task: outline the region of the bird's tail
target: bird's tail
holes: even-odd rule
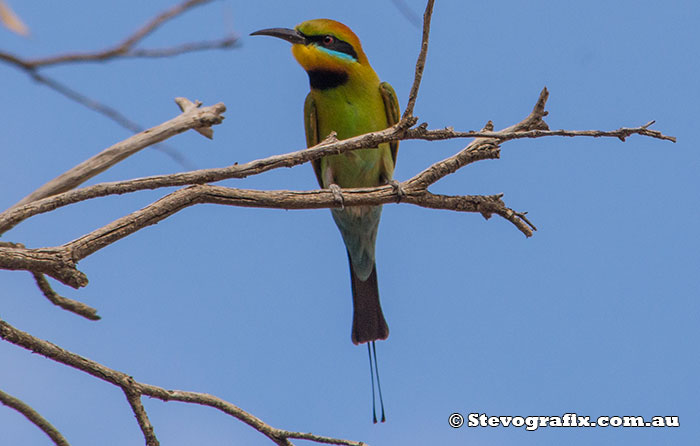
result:
[[[352,331],[352,343],[357,344],[378,340],[383,340],[387,338],[389,334],[388,326],[384,318],[380,303],[377,280],[376,268],[376,264],[374,265],[371,273],[365,281],[360,280],[353,269],[352,261],[349,258],[352,288],[353,304],[354,309]]]

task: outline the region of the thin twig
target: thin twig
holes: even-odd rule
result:
[[[103,50],[96,52],[73,53],[40,59],[26,60],[7,52],[0,51],[0,60],[31,73],[35,73],[39,69],[55,65],[73,63],[83,63],[106,62],[121,59],[148,58],[161,58],[181,55],[193,52],[228,49],[237,47],[239,42],[239,35],[231,34],[225,37],[218,39],[185,43],[168,47],[159,48],[129,49],[127,51]]]
[[[169,21],[186,12],[191,8],[211,2],[213,0],[187,0],[159,14],[134,32],[128,37],[118,44],[110,48],[94,52],[79,52],[22,61],[21,66],[30,69],[68,63],[104,61],[116,58],[128,56],[136,44],[152,33],[159,27]],[[11,61],[16,64],[18,61]],[[225,47],[230,47],[230,44]]]
[[[231,35],[221,39],[209,41],[187,43],[171,47],[146,49],[135,49],[119,57],[125,58],[159,58],[170,57],[183,54],[208,50],[233,48],[237,46],[239,38],[237,35]]]
[[[518,123],[506,128],[499,132],[488,131],[479,133],[495,136],[481,136],[473,140],[468,146],[458,153],[429,167],[417,175],[412,180],[427,186],[471,163],[475,160],[499,157],[498,144],[509,139],[516,139],[520,133],[526,132],[536,129],[547,129],[547,125],[543,119],[547,114],[545,107],[549,94],[545,86],[541,92],[530,114],[524,119]],[[455,133],[452,129],[447,129],[445,133]]]
[[[30,76],[36,81],[45,85],[69,99],[82,105],[107,117],[126,129],[136,133],[142,130],[140,125],[131,120],[115,109],[90,98],[63,84],[47,76],[40,74],[35,71],[31,71]]]
[[[135,133],[142,131],[144,127],[130,119],[116,109],[91,98],[64,84],[46,75],[39,73],[38,69],[59,64],[86,62],[103,62],[120,58],[160,58],[174,56],[197,51],[217,49],[226,49],[236,46],[239,38],[233,34],[221,39],[206,41],[187,43],[171,47],[152,49],[137,49],[133,47],[166,22],[175,18],[194,7],[210,2],[212,0],[188,0],[158,15],[118,44],[110,48],[94,52],[72,53],[29,60],[24,59],[10,53],[0,51],[0,60],[12,65],[24,71],[36,81],[77,103],[106,117],[121,126]],[[161,144],[156,144],[153,148],[162,152],[185,169],[192,169],[192,164],[174,148]]]
[[[78,301],[61,296],[52,289],[44,274],[33,272],[31,272],[38,286],[46,298],[55,305],[93,321],[100,320],[101,318],[97,313],[96,309]]]
[[[53,195],[70,190],[144,148],[192,128],[207,127],[221,123],[223,119],[222,113],[227,109],[220,103],[208,107],[191,109],[168,121],[131,137],[106,149],[47,183],[18,202],[14,207],[20,206]]]
[[[31,422],[48,435],[57,446],[69,446],[68,442],[58,430],[35,410],[24,402],[0,390],[0,403],[14,409],[26,417]]]
[[[6,341],[60,363],[82,371],[104,381],[120,387],[127,395],[130,405],[133,401],[133,395],[143,395],[166,401],[177,401],[196,404],[211,407],[236,418],[252,427],[279,445],[290,445],[289,438],[306,439],[320,443],[353,446],[361,446],[363,443],[298,432],[288,431],[275,428],[269,425],[258,418],[229,402],[208,394],[176,390],[168,390],[164,388],[136,381],[128,375],[66,350],[52,343],[35,337],[14,327],[5,321],[0,319],[0,337]]]
[[[31,273],[34,278],[37,285],[47,299],[54,304],[66,310],[91,320],[100,320],[101,318],[97,314],[97,310],[81,302],[61,296],[53,290],[49,282],[44,275],[44,274],[32,271]],[[26,247],[21,243],[16,243],[0,241],[0,247],[17,248],[23,249]]]
[[[430,27],[434,3],[434,0],[428,0],[423,17],[423,31],[422,35],[421,48],[416,64],[414,79],[409,95],[409,98],[404,112],[402,117],[402,121],[405,121],[412,117],[425,65],[427,54],[429,39]]]
[[[185,0],[185,1],[168,10],[163,12],[151,20],[145,25],[131,36],[124,40],[121,45],[117,46],[113,52],[122,53],[127,51],[166,22],[184,13],[194,7],[199,6],[212,1],[213,0]]]
[[[144,129],[141,125],[131,120],[116,109],[91,98],[46,75],[40,74],[36,71],[30,71],[29,75],[36,81],[48,87],[71,100],[108,118],[124,128],[134,133],[142,132]],[[165,154],[185,169],[191,169],[192,163],[188,161],[185,157],[172,147],[160,143],[153,145],[153,148]]]

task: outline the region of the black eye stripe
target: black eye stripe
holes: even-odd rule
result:
[[[348,43],[337,38],[337,37],[331,35],[329,36],[333,38],[332,44],[324,44],[324,39],[330,35],[317,35],[305,36],[308,42],[327,48],[331,50],[343,53],[348,55],[352,57],[356,60],[358,59],[357,53],[352,46]]]

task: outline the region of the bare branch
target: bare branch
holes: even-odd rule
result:
[[[34,69],[53,65],[69,63],[104,61],[122,57],[146,57],[143,52],[135,56],[130,53],[137,44],[163,24],[186,12],[191,8],[211,2],[213,0],[188,0],[172,8],[159,14],[120,43],[110,48],[95,52],[78,52],[23,61],[15,56],[3,57],[0,53],[0,58],[26,69]],[[211,46],[211,42],[201,44],[206,49],[214,47],[221,48],[230,47],[232,43],[227,45]],[[224,39],[227,43],[231,38]]]
[[[50,423],[31,407],[22,401],[0,390],[0,403],[14,409],[23,415],[51,438],[52,441],[58,446],[69,446],[69,444],[60,432]]]
[[[480,213],[486,217],[496,214],[510,221],[526,236],[531,236],[535,226],[526,218],[524,213],[512,210],[503,203],[500,196],[445,196],[432,194],[426,190],[431,184],[467,165],[480,160],[498,158],[500,153],[498,143],[523,137],[565,136],[614,137],[622,139],[634,133],[673,141],[673,138],[648,129],[650,123],[638,128],[622,128],[615,131],[549,131],[543,119],[548,92],[545,87],[531,113],[519,123],[497,132],[492,131],[492,125],[486,125],[488,130],[477,132],[457,132],[451,129],[427,130],[424,125],[409,129],[402,129],[398,124],[388,129],[340,141],[331,138],[309,149],[221,169],[213,169],[97,185],[47,198],[16,207],[0,214],[0,230],[4,230],[31,216],[79,201],[110,194],[120,194],[143,189],[197,183],[205,183],[225,178],[244,177],[282,166],[290,166],[331,154],[364,147],[375,147],[381,142],[404,139],[423,139],[430,140],[478,136],[475,140],[460,152],[431,166],[398,186],[388,185],[375,188],[342,190],[345,206],[385,204],[400,199],[422,207]],[[45,273],[70,286],[77,287],[87,285],[87,278],[75,268],[75,262],[120,239],[170,216],[191,205],[202,203],[213,203],[238,206],[295,209],[337,207],[338,203],[332,192],[325,190],[303,192],[285,191],[260,191],[197,185],[178,190],[150,205],[60,247],[38,249],[0,248],[0,268]],[[181,117],[193,111],[201,111],[188,101],[180,100],[180,105],[187,110]],[[158,132],[151,131],[148,136],[154,137]]]
[[[131,120],[115,109],[90,98],[63,84],[50,77],[40,74],[35,71],[31,71],[30,76],[36,81],[45,85],[64,96],[84,106],[105,116],[114,121],[121,126],[135,133],[142,130],[141,126]]]
[[[239,189],[208,185],[196,185],[178,190],[145,207],[57,248],[24,249],[17,253],[18,248],[0,248],[0,268],[9,269],[35,271],[40,268],[45,273],[70,286],[76,287],[86,285],[88,281],[78,282],[84,275],[75,268],[75,263],[101,249],[143,228],[157,223],[190,206],[207,203],[233,206],[287,209],[310,209],[339,207],[338,202],[332,192],[326,189],[311,191],[266,191]],[[403,194],[401,201],[423,207],[437,209],[448,209],[463,212],[474,212],[486,215],[494,213],[510,221],[527,236],[531,236],[533,227],[520,219],[520,214],[507,207],[501,200],[501,196],[452,196],[436,195],[427,191],[424,183],[415,178],[400,184]],[[342,189],[344,206],[349,206],[385,204],[397,201],[398,195],[391,184],[374,188],[354,189]],[[21,254],[22,258],[32,260],[19,264],[14,258]],[[71,259],[69,263],[64,265],[64,259]]]
[[[177,401],[196,404],[211,407],[234,417],[250,426],[269,438],[278,445],[291,445],[290,438],[314,441],[319,443],[354,446],[361,446],[363,443],[298,432],[288,431],[274,428],[253,415],[234,405],[215,396],[202,393],[176,390],[169,390],[153,385],[138,382],[125,373],[111,369],[101,364],[63,349],[52,343],[37,338],[12,326],[5,321],[0,319],[0,337],[6,341],[68,366],[82,371],[121,388],[125,393],[134,413],[141,410],[140,403],[136,404],[135,397],[143,395],[159,399],[163,401]],[[138,423],[145,423],[141,428],[147,430],[150,425],[146,418],[141,418]]]
[[[639,135],[672,142],[677,142],[676,137],[666,135],[659,131],[649,129],[643,126],[637,127],[622,127],[616,130],[566,130],[562,129],[558,130],[541,130],[535,129],[527,131],[505,129],[497,132],[491,131],[456,131],[450,128],[432,130],[416,128],[410,129],[406,132],[405,137],[396,138],[400,140],[419,139],[430,141],[447,139],[466,138],[472,137],[481,138],[492,138],[501,142],[518,139],[549,137],[550,136],[581,137],[611,137],[620,139],[624,142],[630,135]]]
[[[61,296],[53,290],[43,273],[31,272],[37,285],[47,299],[54,304],[66,310],[91,320],[100,320],[101,318],[97,314],[97,310],[81,302]],[[0,249],[4,247],[25,249],[24,245],[20,243],[4,242],[0,241]]]
[[[54,304],[66,310],[94,321],[101,319],[96,309],[78,301],[61,296],[52,289],[47,279],[43,274],[32,272],[32,274],[39,288],[47,299]]]
[[[198,108],[203,104],[199,101],[192,102],[183,97],[178,97],[174,99],[177,105],[178,105],[182,112],[189,112]],[[212,128],[208,126],[204,127],[197,127],[193,129],[208,139],[213,139],[214,133]]]
[[[257,191],[198,185],[176,191],[152,204],[58,248],[16,251],[20,248],[0,248],[0,267],[45,273],[70,286],[80,286],[79,278],[87,279],[75,267],[75,263],[102,248],[145,227],[156,223],[189,206],[200,203],[215,203],[229,205],[292,209],[330,207],[338,206],[333,193],[327,190],[304,192],[278,191]],[[478,212],[484,215],[497,214],[510,221],[527,236],[532,235],[533,226],[520,218],[518,213],[506,207],[500,199],[480,197],[452,197],[438,196],[428,193],[427,187],[443,177],[475,161],[498,157],[499,151],[494,139],[480,138],[452,157],[439,162],[400,185],[403,195],[403,201],[421,206],[445,209],[450,205],[451,209],[467,212]],[[344,190],[344,206],[390,203],[398,198],[398,192],[390,185],[375,188]],[[514,130],[527,131],[533,128],[547,128],[541,118],[547,113],[544,109],[548,94],[544,88],[531,114],[519,123],[500,132],[484,132],[503,140],[505,134]],[[374,147],[378,145],[377,140],[394,132],[406,134],[410,131],[395,126],[384,131],[336,142],[331,139],[325,144],[338,147],[350,141],[365,147]],[[26,205],[31,207],[47,205],[46,200]],[[424,139],[426,130],[421,126],[415,129]],[[317,152],[321,151],[317,146],[305,152]],[[184,101],[183,109],[193,110]],[[69,259],[67,264],[63,265],[63,259]],[[248,166],[256,170],[263,170],[258,167]],[[5,214],[12,215],[12,209]]]
[[[461,152],[459,164],[474,159],[493,158],[488,149],[502,142],[514,139],[559,136],[614,137],[623,139],[630,135],[635,134],[675,142],[675,138],[650,129],[645,126],[634,128],[622,128],[610,131],[539,130],[537,126],[547,128],[541,119],[545,112],[543,106],[548,91],[544,89],[532,113],[520,123],[503,130],[496,132],[490,130],[461,132],[451,128],[428,130],[424,126],[408,129],[401,129],[399,125],[380,131],[358,136],[340,141],[328,140],[310,148],[222,168],[207,169],[168,175],[155,176],[119,182],[105,183],[63,193],[54,197],[38,200],[21,206],[18,204],[0,214],[0,235],[29,217],[54,210],[59,207],[98,197],[156,188],[208,183],[233,178],[243,178],[281,167],[290,167],[326,156],[366,147],[374,147],[383,142],[412,139],[431,140],[440,140],[458,138],[486,138],[486,140],[478,140]],[[434,182],[432,177],[445,166],[431,166],[421,178],[427,183]],[[528,125],[532,126],[533,130],[526,130]],[[452,173],[449,169],[443,174]]]
[[[455,155],[432,165],[414,177],[415,181],[422,184],[426,187],[447,175],[453,173],[462,167],[475,161],[482,159],[497,158],[500,154],[497,143],[508,140],[511,136],[504,137],[499,135],[513,134],[511,138],[515,139],[519,133],[530,131],[534,129],[548,129],[547,125],[542,118],[547,114],[545,107],[549,92],[545,87],[541,92],[531,113],[522,121],[499,132],[488,131],[483,133],[494,135],[496,137],[478,137],[464,149]],[[447,128],[444,132],[448,135],[456,132]],[[491,122],[487,127],[491,129],[493,125]],[[420,125],[417,130],[421,129]]]
[[[90,98],[48,76],[43,75],[31,70],[30,75],[35,81],[39,82],[79,104],[104,116],[115,122],[122,127],[134,133],[140,132],[144,130],[142,126],[131,120],[120,112],[112,107]],[[160,143],[154,145],[154,148],[164,153],[176,162],[187,169],[191,164],[180,154],[173,148]]]
[[[88,280],[84,273],[78,271],[73,260],[69,257],[69,253],[64,249],[30,249],[15,247],[0,246],[0,269],[13,270],[24,270],[36,273],[42,273],[50,276],[69,286],[76,288],[87,286]]]
[[[131,389],[123,389],[125,394],[144,436],[147,446],[158,446],[160,444],[155,435],[154,429],[143,406],[140,393],[136,392]]]
[[[58,64],[85,62],[102,62],[119,58],[158,58],[174,56],[191,52],[215,49],[224,49],[234,47],[239,39],[235,34],[216,40],[187,43],[171,47],[155,49],[137,49],[133,47],[160,26],[194,7],[210,2],[212,0],[188,0],[158,15],[119,44],[111,48],[95,52],[73,53],[30,60],[26,60],[12,54],[0,51],[0,60],[10,64],[24,71],[36,81],[48,87],[71,100],[106,117],[121,126],[135,133],[142,131],[144,127],[130,119],[116,109],[91,98],[64,84],[37,71],[41,68]],[[186,169],[190,168],[191,164],[173,148],[166,145],[158,144],[154,148],[162,152]]]
[[[201,108],[190,108],[178,116],[164,123],[133,136],[108,148],[47,183],[17,203],[14,207],[21,206],[36,200],[70,190],[144,148],[190,129],[194,129],[219,124],[224,118],[221,114],[227,109],[220,103],[212,106]]]
[[[309,155],[320,156],[356,147],[374,147],[381,141],[412,138],[421,139],[440,139],[478,135],[479,137],[458,153],[429,167],[412,178],[400,184],[398,190],[393,184],[372,188],[342,190],[344,206],[385,204],[399,199],[423,207],[480,213],[486,217],[496,214],[511,222],[528,238],[536,228],[522,213],[508,208],[502,201],[500,196],[448,196],[431,194],[427,189],[431,184],[467,165],[480,160],[498,158],[500,154],[498,143],[526,135],[530,137],[573,135],[597,137],[604,136],[624,137],[636,133],[648,135],[650,123],[634,129],[623,128],[616,131],[549,131],[543,117],[547,115],[545,107],[549,92],[544,88],[530,114],[520,122],[501,131],[457,132],[451,129],[429,131],[422,125],[414,129],[401,129],[398,125],[383,131],[337,142],[332,138],[312,148],[280,157],[274,157],[240,166],[230,166],[225,173],[230,177],[258,173],[271,168],[312,159]],[[260,191],[228,188],[209,185],[195,185],[176,191],[141,209],[60,247],[40,250],[23,250],[21,258],[34,260],[19,265],[16,259],[20,253],[9,251],[9,261],[0,247],[0,265],[9,264],[12,268],[46,273],[73,287],[76,282],[76,271],[74,263],[104,247],[145,227],[156,223],[194,204],[211,203],[236,206],[298,209],[338,207],[337,199],[329,189],[304,192],[286,191]],[[84,191],[90,189],[94,193],[124,193],[135,188],[171,186],[184,178],[209,182],[214,179],[210,170],[98,186],[61,195],[50,201],[43,200],[15,210],[24,213],[45,211],[66,204],[60,199],[87,199]],[[194,110],[195,104],[180,99],[180,106],[189,111]],[[4,217],[12,219],[14,210],[0,214],[0,228]],[[657,132],[652,137],[673,140]],[[71,274],[67,276],[59,267],[68,268]],[[61,259],[71,259],[67,265],[62,265]],[[52,252],[53,258],[38,257]],[[34,268],[44,267],[40,272]],[[485,128],[492,129],[491,123]]]
[[[119,50],[113,49],[91,52],[73,53],[39,59],[27,60],[7,52],[0,51],[0,59],[30,73],[35,73],[38,69],[54,65],[71,63],[104,62],[119,59],[146,58],[160,58],[177,56],[193,52],[234,48],[238,45],[239,36],[234,33],[225,37],[218,39],[185,43],[169,47],[155,48]]]
[[[463,150],[451,157],[437,163],[400,185],[404,194],[403,201],[425,207],[470,212],[478,212],[487,217],[496,214],[510,221],[526,236],[531,236],[535,226],[521,213],[508,208],[501,200],[501,196],[442,196],[429,193],[427,187],[447,175],[475,161],[497,158],[499,154],[498,142],[523,137],[536,137],[555,135],[610,136],[619,137],[634,133],[649,134],[648,125],[632,129],[623,128],[616,131],[547,131],[542,117],[547,114],[544,108],[548,93],[544,88],[531,114],[519,123],[499,132],[489,131],[460,133],[449,129],[430,131],[421,126],[403,131],[396,127],[344,141],[329,141],[306,151],[256,161],[239,166],[93,186],[29,204],[0,215],[0,227],[10,226],[30,215],[47,211],[72,202],[113,193],[124,193],[139,189],[169,186],[187,181],[208,182],[225,177],[242,177],[285,165],[295,164],[330,153],[335,153],[355,147],[377,146],[377,140],[396,138],[439,139],[466,136],[481,136]],[[75,267],[74,263],[102,248],[144,227],[155,223],[189,206],[200,203],[214,203],[239,206],[295,209],[337,206],[337,201],[331,192],[325,190],[304,192],[280,191],[259,191],[202,186],[179,190],[142,209],[61,247],[38,250],[24,250],[20,257],[24,262],[17,261],[19,254],[16,250],[4,253],[0,248],[0,265],[8,269],[24,269],[34,272],[43,272],[71,286],[80,286],[87,283],[86,279]],[[399,197],[392,185],[369,189],[344,190],[344,204],[349,206],[390,203]],[[670,139],[659,133],[650,136]],[[71,259],[67,264],[61,259]]]
[[[428,0],[423,17],[423,28],[421,48],[416,64],[414,80],[409,94],[409,98],[404,112],[401,121],[405,121],[412,117],[424,69],[426,60],[429,40],[430,27],[434,3],[434,0]]]
[[[192,52],[217,49],[225,49],[233,47],[237,45],[239,39],[237,35],[231,35],[227,37],[215,40],[187,43],[171,47],[164,48],[144,49],[135,49],[121,56],[124,58],[160,58],[176,56]]]
[[[118,53],[124,53],[130,49],[166,22],[184,13],[191,8],[202,5],[213,0],[187,0],[160,14],[151,20],[145,25],[131,36],[124,40],[121,45],[118,45],[113,52]]]

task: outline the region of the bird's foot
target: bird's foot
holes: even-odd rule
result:
[[[406,195],[406,194],[401,184],[401,183],[394,179],[393,179],[388,182],[392,187],[397,196],[396,198],[396,202],[398,203],[407,196]]]
[[[341,192],[341,188],[336,184],[335,185],[334,183],[329,185],[329,189],[332,193],[336,202],[340,205],[340,210],[344,210],[344,200]]]

